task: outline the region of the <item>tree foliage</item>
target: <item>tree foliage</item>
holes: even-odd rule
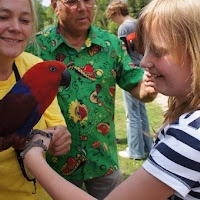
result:
[[[112,33],[115,34],[117,33],[118,25],[111,20],[107,20],[105,14],[106,9],[109,3],[109,1],[107,0],[98,0],[97,3],[97,13],[95,19],[94,24],[106,30],[107,30]],[[130,15],[136,18],[137,18],[141,10],[150,0],[128,0],[129,10]]]
[[[129,0],[128,4],[130,9],[130,13],[133,14],[131,15],[137,18],[138,17],[141,10],[150,0]]]
[[[110,1],[108,0],[96,0],[95,15],[94,21],[93,24],[114,34],[118,33],[117,32],[118,25],[112,21],[107,19],[105,15],[105,12]],[[36,10],[38,18],[38,31],[43,30],[44,28],[53,24],[56,22],[56,17],[53,10],[51,6],[47,7],[42,5],[42,0],[34,0],[35,2]],[[141,10],[150,0],[128,0],[130,15],[137,18]]]
[[[42,0],[34,0],[36,10],[38,21],[38,31],[42,30],[46,27],[52,25],[55,21],[55,15],[52,7],[51,6],[47,7],[42,5]]]

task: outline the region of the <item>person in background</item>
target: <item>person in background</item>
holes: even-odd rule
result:
[[[0,99],[2,99],[10,90],[13,86],[24,74],[30,67],[37,63],[42,61],[42,59],[28,53],[23,52],[31,36],[35,31],[36,19],[35,15],[34,0],[13,0],[9,1],[5,0],[0,0]],[[38,183],[34,183],[35,180],[33,176],[23,167],[23,161],[17,156],[16,151],[12,148],[0,152],[0,199],[3,200],[51,200],[50,196],[45,191]],[[60,111],[57,100],[56,98],[46,111],[34,129],[49,129],[53,134],[52,142],[49,147],[49,152],[55,155],[61,155],[66,153],[70,148],[71,139],[70,138],[70,134],[67,129],[65,121]],[[27,171],[23,176],[23,170]],[[39,164],[36,168],[40,168]],[[27,179],[33,180],[31,182]]]
[[[56,0],[52,0],[51,4],[58,18],[58,22],[54,25],[40,32],[35,36],[38,44],[38,49],[34,50],[31,44],[28,46],[27,51],[31,52],[45,60],[56,60],[64,62],[67,65],[71,75],[71,83],[67,90],[60,90],[58,94],[58,101],[62,112],[65,118],[68,129],[71,134],[72,144],[68,153],[63,156],[54,156],[47,154],[47,160],[50,166],[58,173],[67,180],[81,188],[84,183],[88,193],[99,199],[105,198],[116,186],[122,182],[123,178],[119,168],[117,150],[115,140],[114,107],[116,83],[122,88],[128,91],[135,96],[148,101],[154,99],[156,95],[152,82],[141,82],[144,74],[143,69],[134,66],[129,56],[120,39],[104,30],[92,25],[94,14],[95,0]]]
[[[150,152],[152,143],[152,139],[146,134],[150,134],[149,123],[146,110],[145,103],[133,97],[128,91],[122,90],[125,107],[126,118],[127,120],[127,139],[128,147],[123,151],[118,152],[119,156],[126,158],[130,158],[139,160],[146,158],[146,155]],[[126,40],[127,35],[131,33],[135,32],[137,20],[129,15],[128,4],[120,0],[113,0],[108,6],[106,12],[107,19],[111,19],[115,22],[120,25],[118,29],[118,37],[125,42],[128,52],[135,66],[140,66],[140,62],[143,56],[137,52],[136,49],[131,49]]]
[[[154,77],[155,87],[160,93],[169,96],[169,108],[165,115],[165,121],[163,125],[157,132],[157,137],[148,158],[139,169],[112,191],[104,200],[134,200],[132,199],[141,200],[198,200],[200,195],[200,187],[199,183],[200,177],[200,131],[199,127],[200,113],[200,100],[199,96],[200,92],[200,56],[199,52],[200,48],[200,36],[199,32],[200,28],[200,1],[194,0],[152,0],[143,10],[139,18],[137,34],[138,44],[142,45],[144,56],[141,62],[141,66],[148,69],[152,77]],[[95,199],[57,175],[48,165],[43,158],[41,148],[34,148],[25,157],[25,163],[34,170],[34,174],[39,174],[39,170],[30,163],[31,160],[41,164],[43,170],[42,177],[38,175],[40,180],[57,200]],[[47,174],[47,170],[52,172]],[[51,181],[56,179],[55,183]]]

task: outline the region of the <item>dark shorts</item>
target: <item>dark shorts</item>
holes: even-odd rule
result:
[[[95,178],[93,179],[82,181],[71,181],[72,183],[81,188],[84,182],[87,191],[89,194],[93,196],[99,200],[103,200],[109,193],[123,181],[123,177],[121,172],[119,169],[112,174],[107,176]]]

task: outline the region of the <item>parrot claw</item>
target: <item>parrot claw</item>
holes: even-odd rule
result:
[[[28,140],[30,140],[37,134],[39,134],[45,137],[52,139],[53,135],[52,133],[47,133],[41,130],[35,129],[36,130],[32,130],[29,135]]]
[[[35,129],[36,130],[32,130],[29,135],[28,138],[27,142],[24,149],[23,150],[20,154],[20,155],[22,158],[23,160],[24,158],[26,153],[33,147],[42,147],[44,151],[47,151],[48,150],[46,145],[43,144],[43,140],[42,139],[38,139],[38,140],[31,142],[33,141],[29,141],[36,135],[39,134],[45,137],[52,139],[53,135],[53,133],[47,133],[41,130]]]
[[[26,153],[33,147],[39,147],[44,148],[42,149],[46,152],[48,150],[46,145],[43,144],[43,140],[40,139],[33,142],[30,142],[26,144],[24,149],[20,154],[20,155],[22,158],[23,160],[24,158]]]

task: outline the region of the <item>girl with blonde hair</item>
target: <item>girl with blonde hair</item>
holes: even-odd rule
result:
[[[163,126],[157,131],[157,137],[155,141],[149,157],[143,164],[141,168],[134,173],[110,193],[106,199],[145,200],[182,200],[195,200],[200,199],[200,116],[200,82],[199,78],[200,70],[200,1],[196,0],[152,0],[143,10],[138,21],[137,38],[144,56],[141,62],[141,66],[147,69],[154,79],[156,90],[161,93],[170,97],[169,104],[169,109],[165,115],[165,120]],[[68,196],[64,199],[70,199],[70,184],[63,181],[61,192],[62,191]],[[93,199],[88,196],[83,196],[83,193],[78,190],[74,189],[75,193],[72,199],[80,199],[77,197],[84,197],[81,199]],[[34,149],[31,156],[31,152],[25,159],[27,164],[31,169],[30,161],[33,157]],[[48,168],[44,161],[43,168]],[[62,198],[56,198],[61,200]]]

